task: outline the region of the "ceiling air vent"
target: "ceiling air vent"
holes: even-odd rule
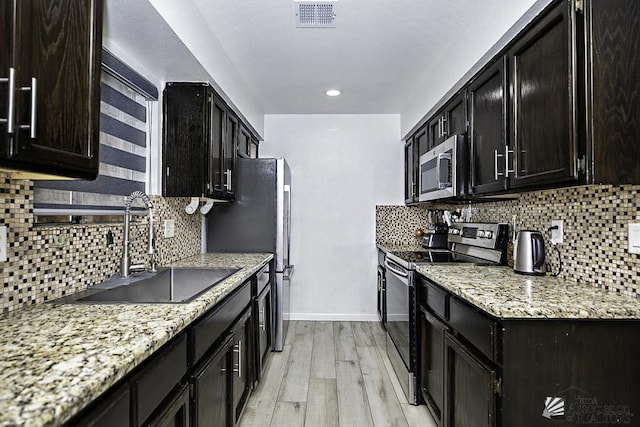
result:
[[[325,2],[295,1],[296,26],[299,28],[335,28],[336,6],[335,2]]]

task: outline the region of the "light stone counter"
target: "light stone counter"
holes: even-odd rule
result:
[[[132,370],[148,357],[252,275],[273,258],[272,254],[211,254],[199,255],[176,262],[171,266],[188,267],[238,267],[242,269],[191,302],[184,304],[120,304],[102,303],[60,304],[48,303],[10,313],[0,319],[0,425],[56,426],[65,422]]]
[[[459,296],[493,316],[504,319],[527,318],[612,319],[640,319],[640,299],[620,294],[590,285],[571,282],[548,276],[527,276],[514,273],[509,267],[495,266],[480,266],[468,264],[433,264],[416,267],[418,272],[454,294]]]

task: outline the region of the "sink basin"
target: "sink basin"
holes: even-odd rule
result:
[[[121,302],[144,303],[185,303],[190,301],[238,271],[240,268],[171,268],[159,272],[153,276],[124,285],[119,286],[85,296],[74,301],[76,302]]]

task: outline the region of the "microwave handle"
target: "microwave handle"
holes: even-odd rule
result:
[[[442,153],[438,154],[437,160],[436,171],[438,186],[438,188],[445,188],[441,185],[445,183],[445,187],[451,185],[451,181],[444,182],[444,183],[440,181],[441,173],[441,168],[442,160],[447,160],[450,162],[452,157],[450,152],[444,152],[446,153]]]

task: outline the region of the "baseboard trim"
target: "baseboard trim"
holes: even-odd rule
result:
[[[289,313],[289,320],[314,321],[379,321],[377,314],[358,314],[324,313]]]

